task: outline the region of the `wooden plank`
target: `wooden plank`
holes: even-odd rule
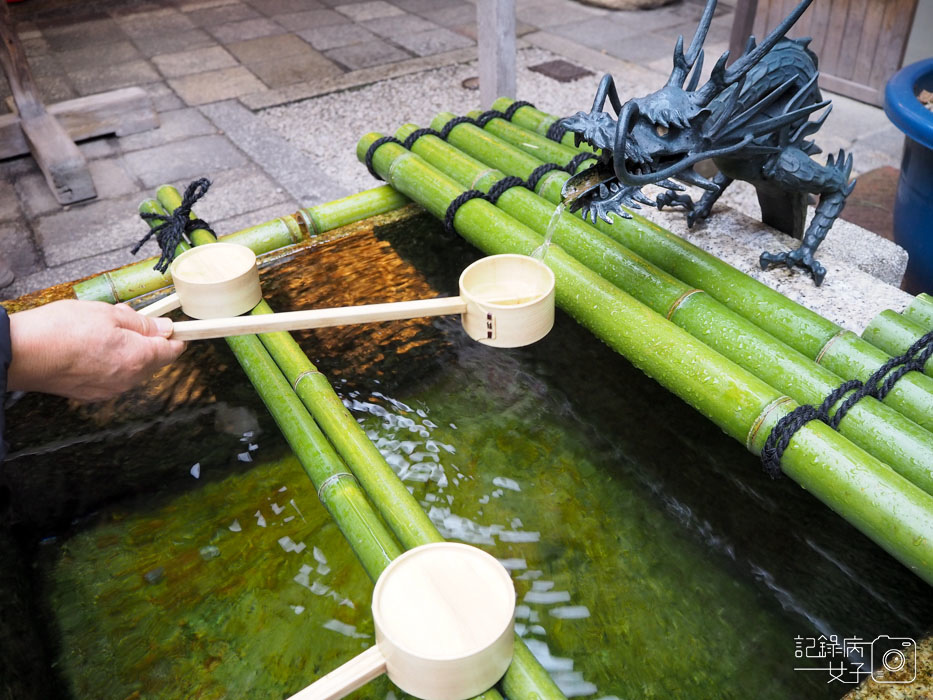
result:
[[[0,5],[0,38],[3,45],[0,51],[0,65],[5,73],[18,110],[21,128],[31,152],[58,202],[67,204],[97,196],[84,156],[54,117],[47,112],[40,99],[23,50],[13,29],[6,1]]]
[[[159,121],[147,93],[140,87],[131,87],[66,101],[49,106],[47,111],[56,118],[73,142],[110,134],[122,136],[158,127]],[[0,160],[29,153],[29,148],[17,114],[0,115]]]
[[[882,25],[883,29],[879,46],[868,83],[875,87],[882,88],[893,73],[900,67],[916,8],[917,0],[888,0]]]
[[[861,42],[863,37],[864,19],[867,12],[868,0],[850,0],[848,11],[837,61],[830,72],[837,77],[850,80],[854,74],[856,60],[861,47]],[[870,42],[870,33],[867,38]]]
[[[731,62],[735,61],[742,53],[746,44],[748,37],[754,33],[754,22],[759,2],[755,0],[738,0],[735,8],[729,46]]]
[[[860,40],[860,49],[856,57],[853,72],[851,78],[853,82],[867,85],[869,81],[876,54],[879,48],[879,35],[884,13],[884,3],[877,0],[872,0],[867,7]]]
[[[480,0],[476,3],[477,15],[480,101],[483,108],[489,108],[498,97],[516,97],[516,27],[515,0]]]
[[[813,39],[810,48],[816,53],[819,58],[819,65],[822,71],[823,65],[822,54],[822,50],[826,40],[826,31],[829,21],[829,14],[831,7],[829,0],[817,0],[811,8],[813,12],[810,27],[810,34]]]
[[[821,74],[819,80],[820,87],[826,90],[850,97],[857,100],[878,106],[882,106],[883,102],[883,96],[882,91],[876,88],[844,79],[828,74]]]
[[[850,0],[833,0],[829,15],[829,20],[826,30],[826,37],[819,55],[821,66],[825,66],[826,72],[833,75],[837,74],[840,50],[849,9]]]

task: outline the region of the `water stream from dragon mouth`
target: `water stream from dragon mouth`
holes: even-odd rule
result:
[[[549,248],[553,235],[555,229],[559,221],[565,207],[571,200],[565,200],[558,204],[553,213],[549,222],[544,240],[540,245],[533,250],[531,256],[538,260],[543,261]]]

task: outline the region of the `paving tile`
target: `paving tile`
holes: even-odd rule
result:
[[[323,172],[317,160],[296,147],[268,127],[262,119],[237,101],[229,100],[202,106],[201,110],[207,117],[244,151],[253,162],[283,187],[296,201],[310,204],[329,201],[352,194],[327,173]]]
[[[18,218],[21,212],[18,198],[14,189],[12,182],[5,179],[0,179],[0,221],[6,221]]]
[[[426,56],[471,46],[475,43],[467,37],[444,28],[438,28],[433,30],[395,37],[394,41],[419,56]]]
[[[43,29],[43,37],[53,51],[65,51],[85,48],[121,40],[126,38],[118,24],[113,19],[107,18],[83,22],[71,23],[58,27]]]
[[[26,55],[30,59],[35,56],[43,55],[48,53],[52,50],[47,40],[41,36],[37,38],[21,39],[21,44]]]
[[[210,175],[211,185],[208,193],[196,204],[195,211],[198,216],[212,224],[216,221],[227,219],[283,202],[290,201],[290,197],[282,187],[272,181],[258,166],[250,164],[246,167],[217,172]],[[254,219],[251,225],[262,223],[270,218],[294,212],[289,210],[291,206],[282,205],[278,213],[266,219]],[[182,192],[187,185],[189,180],[184,179],[171,183]]]
[[[663,37],[650,33],[643,33],[628,37],[623,41],[616,42],[603,47],[604,52],[619,58],[643,64],[662,59],[671,61],[673,46]],[[670,71],[670,62],[666,70]]]
[[[48,105],[74,98],[78,95],[70,80],[64,75],[57,76],[36,76],[35,81],[39,91],[40,97],[45,104]]]
[[[593,17],[605,15],[605,11],[599,10],[574,3],[556,2],[545,2],[541,1],[525,7],[516,7],[516,18],[540,28],[558,26],[577,21],[584,21]]]
[[[246,68],[242,66],[206,72],[170,80],[169,84],[188,105],[198,105],[221,100],[233,98],[266,89],[264,84]]]
[[[201,27],[258,18],[259,14],[254,8],[242,3],[236,2],[228,4],[187,12],[186,15],[194,25]]]
[[[61,73],[62,69],[58,59],[58,54],[47,54],[28,59],[29,67],[31,72],[34,77],[47,76],[55,76]]]
[[[190,12],[217,7],[230,4],[239,4],[239,0],[174,0],[177,7],[184,12]]]
[[[42,214],[57,211],[61,208],[51,191],[44,177],[37,167],[28,172],[21,174],[14,179],[13,184],[22,209],[27,218],[32,219]]]
[[[133,38],[141,36],[155,36],[182,33],[194,29],[195,25],[187,15],[173,8],[165,8],[154,11],[139,13],[122,18],[118,20],[123,31],[129,36]]]
[[[199,28],[193,30],[162,35],[135,36],[132,42],[147,56],[153,56],[201,48],[216,45],[215,39]]]
[[[476,7],[468,3],[454,3],[453,5],[416,13],[428,20],[440,26],[451,28],[453,27],[476,22],[477,18],[477,11]]]
[[[127,40],[102,44],[59,53],[56,57],[60,66],[66,66],[71,70],[86,68],[92,68],[104,64],[122,63],[142,59],[142,55],[136,47]],[[30,59],[30,65],[35,72],[35,59]]]
[[[6,223],[0,223],[0,257],[20,279],[42,268],[42,262],[28,226],[23,221],[15,221]]]
[[[81,95],[87,95],[142,83],[152,82],[159,79],[159,75],[149,63],[141,60],[117,64],[104,64],[89,68],[83,68],[71,71],[66,69],[76,91]]]
[[[383,0],[370,0],[372,1],[353,4],[339,5],[334,8],[338,12],[345,15],[354,21],[358,22],[404,14],[404,11],[393,5]]]
[[[54,267],[109,251],[122,249],[125,263],[132,260],[128,249],[145,234],[146,229],[138,217],[137,210],[140,199],[144,196],[141,191],[116,198],[93,200],[85,204],[74,205],[39,218],[34,225],[37,242],[48,266]]]
[[[167,78],[174,78],[196,73],[236,66],[238,61],[222,46],[212,46],[199,49],[155,56],[152,60],[159,71]]]
[[[346,23],[350,23],[350,19],[344,15],[329,9],[319,9],[290,14],[278,15],[272,18],[287,30],[295,32],[303,30]]]
[[[664,28],[655,28],[652,33],[669,38],[671,42],[671,50],[678,36],[683,35],[686,50],[696,30],[697,26],[696,22],[688,22],[680,24],[674,25]],[[705,43],[729,43],[731,32],[731,25],[724,25],[721,23],[712,23],[708,31]]]
[[[320,51],[324,51],[330,49],[368,41],[376,39],[374,35],[356,23],[348,23],[302,30],[298,32],[298,36],[305,40],[314,48]]]
[[[613,22],[608,22],[603,18],[594,18],[587,20],[549,28],[550,32],[563,36],[596,50],[610,51],[615,49],[630,37],[637,36],[640,32],[637,27],[617,24]]]
[[[154,109],[158,112],[169,111],[178,109],[184,106],[183,102],[170,87],[163,82],[154,82],[139,86],[146,91],[152,101]]]
[[[99,199],[109,199],[140,190],[133,178],[127,170],[124,160],[119,158],[92,160],[87,164]]]
[[[461,8],[471,10],[475,16],[476,8],[472,3],[464,2],[457,0],[392,0],[392,4],[407,12],[418,14],[424,16],[430,13],[446,10]]]
[[[378,39],[337,48],[326,51],[325,55],[332,60],[352,70],[356,70],[407,59],[411,56],[405,52]]]
[[[110,157],[117,155],[119,151],[117,138],[112,136],[105,136],[92,139],[78,143],[79,149],[87,160],[92,160]]]
[[[158,0],[142,1],[136,0],[136,1],[124,4],[111,5],[109,12],[110,16],[118,20],[146,13],[170,11],[173,8],[167,8],[166,5]]]
[[[313,49],[303,40],[294,34],[280,35],[263,37],[228,44],[225,48],[245,64],[250,65],[275,58],[311,53]]]
[[[143,186],[148,188],[186,178],[209,177],[217,171],[243,166],[247,161],[242,153],[220,134],[196,137],[130,153],[124,156],[130,172],[142,182]]]
[[[310,10],[321,9],[325,6],[315,0],[247,0],[254,8],[265,15],[270,16],[295,13]]]
[[[159,113],[160,124],[158,128],[126,136],[119,139],[119,145],[124,153],[157,146],[198,136],[216,133],[214,126],[194,107]]]
[[[281,57],[251,65],[251,70],[269,87],[273,89],[301,82],[316,81],[341,75],[344,71],[335,64],[320,54],[313,53]]]
[[[271,20],[264,19],[233,22],[207,28],[210,33],[223,43],[227,44],[266,36],[285,33],[285,29]]]
[[[409,14],[400,15],[381,18],[360,22],[360,24],[375,34],[395,40],[400,37],[406,36],[411,34],[439,29],[438,25],[417,16]]]

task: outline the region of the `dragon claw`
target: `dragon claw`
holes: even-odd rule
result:
[[[688,211],[688,215],[694,211],[694,200],[688,195],[671,190],[660,192],[656,199],[656,205],[659,210],[666,206],[673,207],[681,207]]]
[[[763,252],[759,259],[760,269],[766,270],[770,265],[784,263],[789,269],[799,265],[809,271],[816,286],[820,286],[826,274],[826,270],[813,256],[811,252],[802,247],[792,251],[773,253]]]

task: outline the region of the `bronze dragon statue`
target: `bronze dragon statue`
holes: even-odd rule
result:
[[[603,76],[591,112],[580,112],[561,121],[563,127],[602,152],[598,164],[568,181],[564,195],[573,200],[570,210],[582,209],[585,217],[611,220],[611,214],[630,217],[623,207],[639,208],[637,203],[685,208],[688,226],[707,217],[723,190],[737,178],[754,184],[764,222],[803,241],[797,250],[762,254],[759,261],[763,269],[774,263],[807,268],[818,286],[823,280],[826,270],[813,256],[843,208],[855,182],[848,183],[853,159],[843,151],[822,165],[809,157],[822,151],[808,138],[818,130],[832,109],[829,100],[823,101],[817,84],[818,70],[817,56],[807,48],[810,39],[785,39],[785,35],[813,0],[804,0],[758,45],[751,36],[742,55],[728,67],[729,51],[720,56],[705,84],[699,85],[703,61],[703,45],[717,2],[708,0],[695,34],[685,54],[682,35],[676,43],[672,72],[665,86],[654,93],[621,103],[611,75]],[[719,171],[711,180],[694,171],[695,164],[711,158]],[[820,195],[810,226],[804,231],[808,195]],[[672,178],[706,190],[697,203]],[[640,189],[650,183],[666,188],[653,202]],[[602,110],[608,97],[618,119]],[[809,120],[811,113],[827,108],[814,122]]]

